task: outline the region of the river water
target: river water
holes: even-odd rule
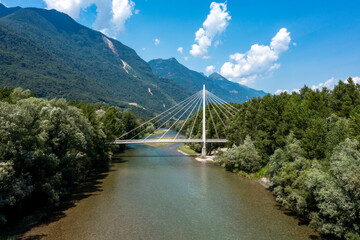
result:
[[[94,186],[82,192],[75,206],[66,208],[54,219],[32,229],[23,236],[35,239],[146,239],[242,239],[250,240],[271,239],[301,240],[310,239],[319,239],[312,229],[300,224],[294,217],[285,214],[276,203],[272,194],[259,184],[228,172],[217,166],[197,162],[191,157],[182,155],[176,151],[176,145],[161,147],[153,147],[145,145],[133,145],[123,153],[117,156],[108,174],[102,179],[96,182]]]

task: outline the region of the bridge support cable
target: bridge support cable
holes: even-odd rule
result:
[[[188,139],[190,139],[192,137],[192,133],[197,120],[198,116],[201,106],[202,102],[200,100],[199,106],[196,113],[195,119],[191,128],[190,134]]]
[[[219,103],[214,99],[211,97],[209,97],[213,104],[217,106],[217,107],[224,115],[228,120],[230,119],[229,116],[228,116],[229,114],[231,118],[232,117],[235,115],[233,114],[226,109],[223,105],[224,104]],[[227,116],[226,111],[228,114]]]
[[[226,126],[222,119],[218,113],[215,107],[212,108],[216,111],[215,112],[217,115],[219,119],[222,123],[225,129],[226,127]],[[210,100],[210,104],[213,105],[211,101]]]
[[[224,109],[231,115],[234,116],[238,110],[235,111],[234,109],[230,107],[231,105],[225,102],[221,102],[220,99],[216,98],[216,96],[212,94],[210,94],[210,96],[213,102],[219,105]]]
[[[212,93],[209,92],[210,95],[221,102],[228,107],[234,111],[234,113],[237,113],[239,110],[227,102],[217,96]]]
[[[218,106],[220,107],[228,113],[229,115],[234,116],[234,113],[230,111],[229,110],[228,108],[224,106],[224,104],[220,102],[211,96],[209,96],[209,99],[216,104],[220,105]]]
[[[186,119],[182,125],[180,129],[174,138],[175,140],[181,132],[183,128],[189,119],[197,105],[199,104],[197,103],[195,104],[194,105],[194,106],[192,110],[189,114]],[[200,105],[201,103],[202,97],[201,99],[200,97],[198,101],[199,103]]]
[[[121,136],[112,143],[115,144],[128,144],[161,143],[202,143],[202,151],[201,156],[206,157],[206,143],[224,143],[228,141],[225,139],[220,139],[219,133],[216,122],[220,121],[222,125],[226,128],[226,122],[225,118],[230,119],[230,117],[234,116],[238,110],[233,106],[205,89],[205,85],[203,85],[203,89],[154,117]],[[201,113],[202,108],[202,127],[202,134],[201,139],[193,139],[195,125],[199,126],[198,121],[199,116]],[[207,117],[211,119],[212,124],[208,124],[208,127],[214,128],[217,139],[206,139],[206,119]],[[190,136],[187,138],[177,138],[186,125],[188,135]],[[174,127],[175,125],[178,130],[174,137],[166,138],[166,136]],[[159,138],[152,138],[157,131],[165,126],[167,127]],[[131,135],[135,135],[131,139],[123,140],[119,139],[138,129],[140,129]],[[143,135],[145,131],[150,131],[149,135],[141,139],[133,139]],[[151,127],[153,130],[153,126],[158,127],[154,130],[152,131],[147,130]],[[193,122],[189,123],[189,118],[193,118]],[[198,135],[200,129],[197,129],[196,136]],[[217,116],[219,120],[214,116],[214,111]],[[210,114],[205,114],[207,110]]]
[[[189,97],[184,103],[183,101],[177,104],[171,108],[171,109],[176,110],[183,106],[182,104],[183,104],[191,102],[195,97],[196,99],[196,95],[199,95],[199,92]],[[137,134],[128,140],[131,140],[137,137],[146,131],[151,126],[147,126],[147,127]],[[156,124],[162,120],[170,114],[173,112],[170,112],[166,114],[161,118],[154,122],[156,123],[153,124]],[[151,119],[143,124],[142,124],[136,128],[131,131],[129,131],[126,135],[130,133],[136,129],[137,129],[145,124],[151,122],[149,121],[156,119],[154,118]],[[162,114],[165,113],[164,111]],[[160,116],[161,114],[157,115]],[[169,110],[166,111],[169,111],[170,109]]]
[[[125,133],[119,137],[118,137],[119,139],[129,134],[139,128],[152,121],[156,119],[167,112],[168,112],[173,109],[178,107],[179,105],[183,104],[193,98],[201,93],[203,91],[200,91],[196,93],[182,101],[178,103],[172,107],[161,113],[152,118],[144,123],[133,129],[132,130]]]
[[[239,110],[229,103],[217,96],[210,92],[209,91],[209,95],[213,97],[213,98],[217,100],[226,106],[230,109],[235,113],[238,111],[239,111]]]
[[[218,104],[217,103],[213,101],[211,97],[208,97],[210,101],[210,103],[217,107],[224,116],[229,120],[230,119],[223,111],[220,106],[222,105],[218,106],[220,105]]]
[[[220,139],[219,135],[216,128],[215,122],[214,122],[210,107],[209,108],[209,104],[207,104],[208,110],[210,114],[211,120],[213,124],[214,130],[215,128],[215,132],[216,134],[218,139]]]
[[[189,102],[185,105],[173,115],[172,116],[171,115],[169,119],[162,124],[148,136],[142,140],[145,141],[147,139],[162,127],[173,118],[186,107],[190,104],[191,105],[199,98],[201,97],[199,96],[197,96],[197,97]]]
[[[161,139],[170,131],[172,127],[176,125],[176,124],[189,109],[194,105],[194,107],[196,106],[197,102],[200,98],[201,101],[201,97],[198,97],[183,113],[181,115],[170,127],[170,128],[165,131],[164,134],[158,139]],[[190,116],[189,114],[188,118]],[[186,120],[187,122],[187,119]]]

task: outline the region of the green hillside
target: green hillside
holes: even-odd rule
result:
[[[0,87],[20,87],[28,89],[34,92],[40,97],[52,98],[57,97],[95,102],[101,101],[122,107],[131,107],[128,103],[133,103],[132,108],[159,112],[178,101],[183,99],[191,94],[187,90],[178,86],[171,80],[155,76],[148,64],[139,57],[134,50],[103,34],[80,25],[67,15],[56,11],[32,8],[7,8],[0,4]]]

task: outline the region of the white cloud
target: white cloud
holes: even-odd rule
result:
[[[141,10],[137,9],[134,11],[135,15],[136,15],[140,13],[140,11]]]
[[[274,94],[277,95],[278,95],[284,92],[288,92],[288,90],[284,89],[286,90],[279,89],[277,90],[276,90]]]
[[[211,66],[207,66],[206,69],[206,73],[210,75],[210,74],[214,72],[215,68],[213,65],[209,65]]]
[[[206,60],[212,58],[209,56],[204,56],[201,58]]]
[[[270,44],[271,49],[275,51],[273,52],[280,53],[287,50],[288,50],[289,44],[291,40],[290,35],[286,28],[281,28],[277,34],[273,38]]]
[[[331,88],[332,90],[337,82],[337,80],[333,77],[322,83],[320,83],[316,85],[312,85],[311,89],[314,91],[316,91],[318,89],[320,90],[325,87],[331,90]],[[273,94],[277,95],[283,92],[289,92],[289,91],[285,89],[283,90],[279,89]],[[300,93],[300,89],[293,89],[292,92]],[[360,82],[360,77],[359,80]],[[346,84],[346,81],[345,82]]]
[[[192,49],[190,50],[190,54],[195,57],[204,55],[207,53],[207,49],[211,46],[213,41],[215,37],[220,35],[224,32],[227,27],[231,17],[228,12],[226,3],[220,3],[212,2],[210,6],[210,12],[206,19],[203,23],[203,27],[199,28],[199,29],[195,34],[195,41],[196,43],[192,45]]]
[[[280,64],[275,62],[279,59],[280,54],[288,49],[291,40],[290,35],[286,28],[282,28],[272,39],[270,46],[261,45],[257,44],[252,45],[249,51],[245,53],[236,53],[229,56],[230,60],[229,62],[225,62],[221,68],[221,75],[222,75],[232,81],[237,82],[243,84],[249,84],[255,81],[256,78],[260,77],[264,77],[272,73],[272,71],[279,68]]]
[[[183,53],[183,47],[178,47],[177,51],[181,53],[182,55]]]
[[[48,8],[57,10],[65,13],[76,19],[78,18],[81,11],[94,4],[97,6],[97,16],[93,27],[98,30],[105,34],[113,37],[125,29],[125,22],[133,15],[135,4],[132,0],[43,0],[46,4]]]
[[[293,46],[296,46],[298,44],[295,42],[293,42]]]
[[[352,81],[353,80],[355,84],[360,84],[360,77],[352,77]],[[344,82],[347,83],[347,80]]]
[[[159,45],[160,43],[160,41],[157,37],[155,40],[154,38],[154,43],[155,45]]]
[[[274,94],[277,95],[278,95],[285,92],[288,93],[289,93],[289,91],[285,89],[283,89],[285,90],[280,89],[276,90]],[[294,92],[299,93],[300,91],[300,89],[294,89],[290,92]]]
[[[142,48],[142,51],[145,51],[146,49],[147,48]]]
[[[185,59],[183,60],[188,61],[188,57],[187,56],[183,58]]]
[[[321,90],[324,86],[325,87],[329,89],[332,89],[336,83],[336,79],[333,77],[331,78],[324,83],[320,83],[317,85],[312,85],[311,89],[315,91],[317,89]]]

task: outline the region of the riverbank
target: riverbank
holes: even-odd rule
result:
[[[267,168],[267,166],[265,166],[257,172],[255,173],[250,173],[250,174],[240,170],[231,171],[235,174],[249,179],[254,180],[261,184],[263,186],[267,188],[271,186],[272,185],[270,181],[265,176],[264,178],[264,174]],[[200,153],[198,153],[192,149],[187,145],[184,144],[176,149],[178,152],[184,155],[189,156],[195,156],[195,160],[199,162],[212,163],[214,163],[214,160],[215,156],[213,155],[204,157],[200,157]],[[225,167],[221,165],[222,169],[223,168]]]
[[[191,156],[195,157],[195,160],[199,162],[208,163],[213,163],[214,161],[214,156],[206,156],[205,158],[200,156],[201,154],[197,152],[192,149],[187,145],[184,144],[176,149],[178,152],[182,154],[187,156]]]

